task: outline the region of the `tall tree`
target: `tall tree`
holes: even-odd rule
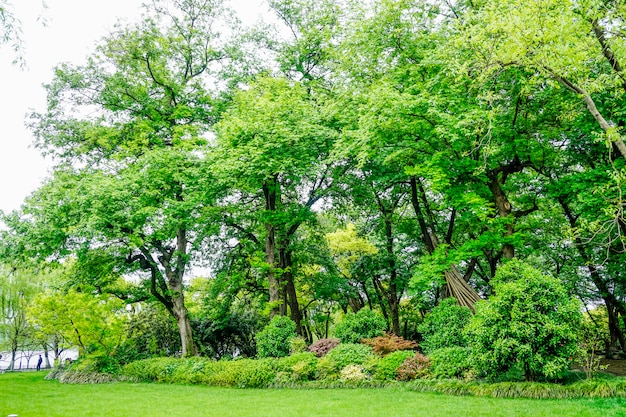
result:
[[[142,23],[129,27],[119,27],[102,43],[84,66],[61,65],[56,71],[54,80],[48,86],[48,107],[46,112],[32,114],[32,126],[37,138],[36,145],[60,161],[55,178],[34,195],[24,209],[32,217],[23,219],[36,234],[35,228],[49,229],[55,236],[48,239],[50,252],[61,256],[100,252],[117,260],[117,269],[123,272],[122,262],[133,264],[135,269],[146,271],[149,290],[178,321],[183,355],[196,355],[189,318],[184,304],[183,279],[190,262],[191,251],[200,247],[206,221],[203,217],[214,198],[206,169],[202,168],[206,131],[216,117],[216,101],[212,96],[218,63],[225,55],[216,30],[224,11],[221,0],[153,1],[148,10],[149,15]]]

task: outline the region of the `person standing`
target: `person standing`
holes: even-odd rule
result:
[[[38,371],[40,371],[42,362],[43,362],[42,356],[40,354],[39,356],[36,369]]]

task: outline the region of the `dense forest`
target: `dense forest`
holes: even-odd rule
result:
[[[116,27],[81,65],[59,64],[47,86],[47,107],[27,117],[38,149],[55,160],[54,172],[15,212],[3,214],[1,278],[2,341],[12,351],[36,345],[52,351],[78,345],[80,351],[143,357],[148,354],[219,357],[256,354],[255,336],[273,317],[288,316],[306,343],[334,336],[341,319],[363,310],[379,312],[389,333],[420,342],[428,313],[449,296],[474,313],[483,301],[507,292],[493,283],[501,268],[512,265],[503,276],[517,270],[562,289],[603,335],[604,350],[622,353],[626,347],[625,220],[623,193],[625,189],[626,4],[615,0],[269,0],[266,21],[244,28],[222,0],[156,0],[145,6],[144,21]]]

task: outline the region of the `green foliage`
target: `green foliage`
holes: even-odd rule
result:
[[[387,324],[384,318],[380,314],[368,309],[362,309],[355,313],[350,313],[345,316],[341,322],[337,324],[334,331],[336,336],[344,343],[359,343],[362,339],[371,338],[382,335],[387,328]]]
[[[335,371],[339,371],[345,367],[352,364],[359,365],[363,365],[375,357],[372,348],[369,346],[360,344],[342,343],[330,351],[323,359],[329,362]]]
[[[415,353],[413,351],[404,350],[400,350],[389,353],[376,363],[373,379],[388,380],[394,380],[398,378],[398,370],[405,361],[406,359],[414,357]]]
[[[474,360],[471,349],[466,347],[453,346],[438,349],[431,351],[429,357],[431,362],[430,371],[431,375],[435,378],[464,378],[468,379],[475,376],[474,365]]]
[[[307,351],[307,344],[303,337],[296,337],[290,340],[290,354],[294,354],[301,353]]]
[[[581,324],[582,317],[579,303],[568,295],[559,281],[542,273],[519,260],[512,260],[501,267],[493,281],[495,294],[489,300],[478,303],[476,307],[476,314],[470,321],[468,328],[470,343],[477,361],[477,367],[491,378],[518,365],[523,369],[527,380],[532,381],[538,377],[557,378],[567,369],[573,356],[577,353],[578,330]]]
[[[422,336],[421,347],[426,354],[438,349],[455,346],[463,347],[467,345],[467,338],[463,330],[469,322],[471,315],[471,311],[466,307],[459,306],[454,298],[445,298],[430,313],[425,316],[423,322],[417,327]]]
[[[257,356],[261,358],[274,357],[283,357],[288,355],[290,351],[290,341],[296,337],[295,331],[296,327],[295,323],[289,318],[285,316],[275,316],[265,328],[255,336],[257,344]]]
[[[279,379],[283,382],[291,381],[295,382],[300,381],[309,381],[315,379],[318,360],[314,353],[308,352],[302,352],[279,359],[278,366],[280,370]]]

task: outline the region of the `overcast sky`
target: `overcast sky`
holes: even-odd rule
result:
[[[39,111],[45,110],[45,92],[42,85],[51,81],[53,67],[62,62],[83,63],[98,40],[109,33],[118,19],[134,21],[141,16],[143,0],[46,0],[47,10],[41,9],[41,0],[12,0],[14,11],[21,21],[23,32],[22,37],[25,43],[25,57],[28,68],[23,69],[11,64],[15,56],[7,45],[0,48],[0,210],[7,211],[18,209],[26,196],[33,192],[48,174],[51,163],[43,158],[38,151],[32,147],[33,138],[31,132],[25,128],[25,116],[32,109]],[[231,4],[239,13],[243,21],[251,24],[268,9],[264,0],[231,0]],[[37,19],[43,14],[48,24],[42,25]]]

